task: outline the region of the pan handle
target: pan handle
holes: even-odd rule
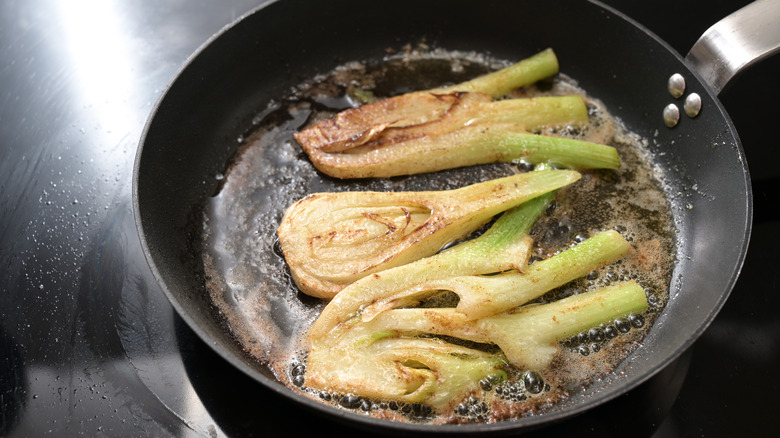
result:
[[[748,67],[780,50],[780,0],[757,0],[724,18],[709,28],[697,41],[686,56],[686,60],[702,77],[718,95],[736,75]]]

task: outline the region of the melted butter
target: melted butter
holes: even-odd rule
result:
[[[477,54],[436,51],[429,53],[404,56],[377,64],[349,63],[301,85],[294,93],[264,110],[224,174],[221,190],[208,204],[204,219],[205,252],[203,258],[212,297],[236,338],[250,355],[267,364],[281,382],[293,390],[327,403],[351,405],[337,394],[324,396],[308,392],[295,378],[306,357],[305,333],[325,303],[296,291],[276,242],[276,230],[285,208],[307,194],[322,191],[365,190],[444,190],[524,171],[523,163],[485,165],[421,175],[375,180],[336,181],[317,172],[292,138],[292,133],[308,123],[328,117],[368,95],[387,97],[398,93],[455,83],[508,64]],[[619,149],[622,165],[618,171],[586,171],[578,185],[560,190],[554,205],[531,231],[535,241],[534,256],[542,260],[585,238],[607,229],[618,229],[632,244],[635,250],[622,261],[549,293],[541,301],[556,299],[623,279],[636,279],[648,292],[652,307],[643,316],[645,324],[600,344],[598,350],[582,355],[582,347],[563,342],[551,367],[540,374],[549,387],[539,394],[522,393],[521,369],[510,375],[511,381],[488,391],[470,395],[482,413],[473,419],[459,400],[448,410],[436,413],[423,410],[424,415],[404,415],[400,407],[378,400],[368,415],[397,420],[442,423],[476,421],[492,422],[542,412],[589,382],[609,372],[636,348],[667,300],[676,244],[669,202],[658,171],[646,149],[646,141],[628,131],[598,100],[591,97],[570,78],[563,75],[516,92],[514,97],[577,94],[587,100],[590,118],[589,125],[551,128],[538,132],[607,144]]]

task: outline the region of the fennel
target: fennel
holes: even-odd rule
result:
[[[524,306],[514,311],[476,320],[469,320],[462,314],[451,308],[417,309],[395,309],[384,312],[366,323],[359,316],[336,327],[324,337],[311,345],[305,378],[308,387],[354,394],[370,398],[420,403],[440,407],[476,388],[478,381],[484,377],[504,375],[504,357],[479,350],[455,345],[436,338],[416,338],[421,333],[451,336],[480,343],[497,344],[509,363],[522,370],[540,370],[548,366],[558,349],[557,341],[633,312],[642,312],[647,306],[645,291],[632,281],[572,296],[547,304]]]
[[[459,295],[457,310],[468,319],[476,319],[507,311],[533,300],[553,289],[585,275],[620,258],[630,250],[630,244],[615,230],[608,230],[590,238],[548,259],[528,265],[522,272],[512,271],[492,276],[470,275],[463,271],[456,271],[459,267],[457,260],[470,253],[472,257],[491,259],[500,254],[500,249],[494,253],[488,240],[470,248],[466,243],[457,246],[434,257],[426,258],[402,267],[388,270],[376,276],[364,279],[343,290],[327,305],[310,330],[310,341],[322,336],[341,322],[353,317],[359,312],[363,320],[368,320],[388,309],[413,305],[434,292],[449,291]]]
[[[529,132],[543,126],[581,125],[588,121],[587,107],[580,96],[564,96],[493,100],[516,88],[533,83],[558,72],[558,65],[554,54],[550,49],[504,69],[455,86],[404,94],[343,111],[331,118],[320,121],[293,135],[317,168],[324,173],[337,178],[385,177],[414,174],[477,164],[523,160],[532,163],[548,162],[570,168],[618,168],[620,163],[616,150],[609,146],[587,142],[533,134]]]
[[[616,169],[621,165],[617,150],[613,147],[585,141],[527,133],[525,129],[516,125],[504,123],[470,125],[459,129],[441,134],[422,136],[391,143],[369,144],[355,148],[346,153],[329,153],[319,150],[309,150],[309,155],[320,171],[329,175],[341,178],[389,177],[406,174],[417,174],[444,169],[499,162],[526,162],[532,164],[545,162],[566,168],[585,169]]]
[[[356,192],[324,193],[309,195],[288,208],[277,231],[281,247],[295,283],[303,292],[316,297],[332,297],[347,285],[363,277],[434,254],[448,243],[459,240],[480,227],[494,216],[536,197],[577,181],[581,176],[578,172],[569,170],[546,170],[519,174],[475,184],[458,189],[445,191],[401,192]]]

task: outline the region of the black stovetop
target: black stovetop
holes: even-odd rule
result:
[[[32,0],[0,2],[0,270],[0,436],[255,436],[278,431],[294,434],[352,431],[345,426],[310,414],[252,381],[217,356],[177,316],[158,287],[141,252],[132,213],[131,182],[135,151],[145,122],[160,94],[189,55],[219,29],[256,6],[262,0],[105,2]],[[753,182],[755,207],[752,239],[742,274],[723,310],[692,348],[651,380],[630,393],[585,414],[539,432],[590,436],[723,437],[743,434],[768,435],[779,404],[780,330],[778,282],[774,275],[775,250],[780,246],[780,219],[772,205],[777,200],[779,143],[774,128],[778,114],[780,62],[776,57],[743,74],[721,97],[741,136]],[[606,1],[643,24],[684,54],[708,25],[747,2],[738,0],[662,0],[651,2]]]

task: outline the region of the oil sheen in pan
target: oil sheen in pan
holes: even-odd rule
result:
[[[453,405],[447,412],[434,412],[422,406],[405,406],[384,401],[364,400],[342,394],[322,394],[307,390],[303,378],[306,330],[324,307],[324,301],[299,293],[292,282],[278,246],[276,231],[286,207],[309,193],[325,191],[364,190],[444,190],[528,170],[522,163],[486,165],[413,176],[371,180],[336,180],[318,173],[292,138],[292,133],[309,123],[355,105],[366,92],[381,97],[458,82],[508,64],[479,54],[434,50],[404,50],[377,63],[349,63],[306,82],[260,112],[234,158],[221,176],[221,189],[205,208],[203,260],[213,301],[225,317],[236,338],[253,357],[268,365],[282,383],[304,395],[370,415],[402,421],[449,423],[481,421],[494,422],[544,411],[573,392],[610,371],[637,347],[666,301],[677,248],[669,198],[644,140],[626,130],[597,99],[592,99],[564,74],[516,92],[516,96],[580,94],[588,104],[591,121],[587,127],[563,127],[546,133],[610,144],[618,148],[623,163],[618,171],[587,171],[575,186],[560,190],[553,205],[531,231],[536,243],[532,260],[545,258],[605,229],[618,229],[632,244],[636,250],[624,260],[546,294],[541,300],[552,300],[619,280],[636,279],[648,292],[650,307],[646,313],[608,324],[560,343],[560,351],[550,367],[540,374],[523,375],[521,369],[502,384],[483,382],[483,390]]]

